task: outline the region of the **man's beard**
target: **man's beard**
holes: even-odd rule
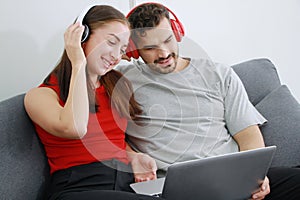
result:
[[[150,63],[150,68],[155,71],[161,73],[165,74],[173,72],[176,68],[177,64],[177,60],[178,56],[174,53],[169,54],[166,58],[160,58],[156,60],[151,64]],[[167,60],[171,57],[172,57],[174,61],[175,62],[171,65],[164,68],[163,67],[159,67],[159,62],[161,62],[165,60]]]

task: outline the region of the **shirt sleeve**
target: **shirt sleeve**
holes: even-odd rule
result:
[[[249,100],[245,89],[243,84],[238,76],[231,67],[225,82],[226,92],[224,97],[225,117],[225,121],[227,128],[232,136],[238,132],[252,125],[260,125],[268,121],[260,114]]]

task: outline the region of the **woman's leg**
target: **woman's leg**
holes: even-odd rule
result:
[[[72,192],[70,192],[63,194],[59,197],[59,200],[86,200],[84,199],[93,200],[141,200],[163,200],[162,198],[149,196],[136,194],[134,193],[120,191],[102,190],[94,190],[92,191]]]
[[[107,200],[153,200],[151,199],[161,200],[162,198],[136,194],[130,189],[129,184],[133,182],[134,178],[132,173],[130,173],[130,167],[122,163],[116,162],[114,160],[111,163],[114,165],[107,165],[109,164],[108,160],[105,164],[101,163],[93,163],[74,167],[54,173],[52,177],[52,183],[50,188],[50,192],[48,198],[52,200],[68,200],[66,199],[83,200],[87,199],[91,200],[95,199],[100,200],[102,199]]]
[[[53,174],[51,178],[51,183],[48,189],[48,193],[47,195],[48,199],[56,199],[62,194],[69,192],[75,192],[91,190],[114,190],[116,170],[110,168],[100,163],[92,163],[90,164],[82,165],[73,167],[63,170],[58,171]]]

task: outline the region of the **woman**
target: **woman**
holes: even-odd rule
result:
[[[55,68],[38,88],[31,89],[26,95],[24,101],[26,110],[34,123],[37,132],[44,146],[48,159],[52,179],[46,199],[131,199],[150,199],[154,198],[123,191],[131,191],[128,184],[134,181],[141,181],[156,178],[156,165],[154,160],[146,155],[133,152],[126,143],[124,133],[128,119],[133,118],[142,111],[134,99],[130,83],[119,73],[112,69],[118,63],[125,52],[130,35],[128,23],[124,15],[112,7],[97,5],[88,10],[83,19],[84,24],[88,26],[90,32],[88,39],[81,43],[84,26],[77,22],[68,27],[64,35],[65,49],[60,61]],[[131,172],[131,165],[134,173],[134,178]]]

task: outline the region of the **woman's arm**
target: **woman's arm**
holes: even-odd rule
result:
[[[75,139],[83,137],[86,133],[89,111],[89,104],[87,90],[85,66],[86,68],[86,59],[80,41],[83,30],[83,27],[78,24],[73,24],[65,31],[65,47],[69,58],[72,64],[72,72],[70,81],[70,85],[68,97],[65,103],[64,107],[60,106],[58,96],[52,89],[43,87],[30,90],[25,97],[24,102],[26,110],[32,120],[48,132],[56,136]]]

